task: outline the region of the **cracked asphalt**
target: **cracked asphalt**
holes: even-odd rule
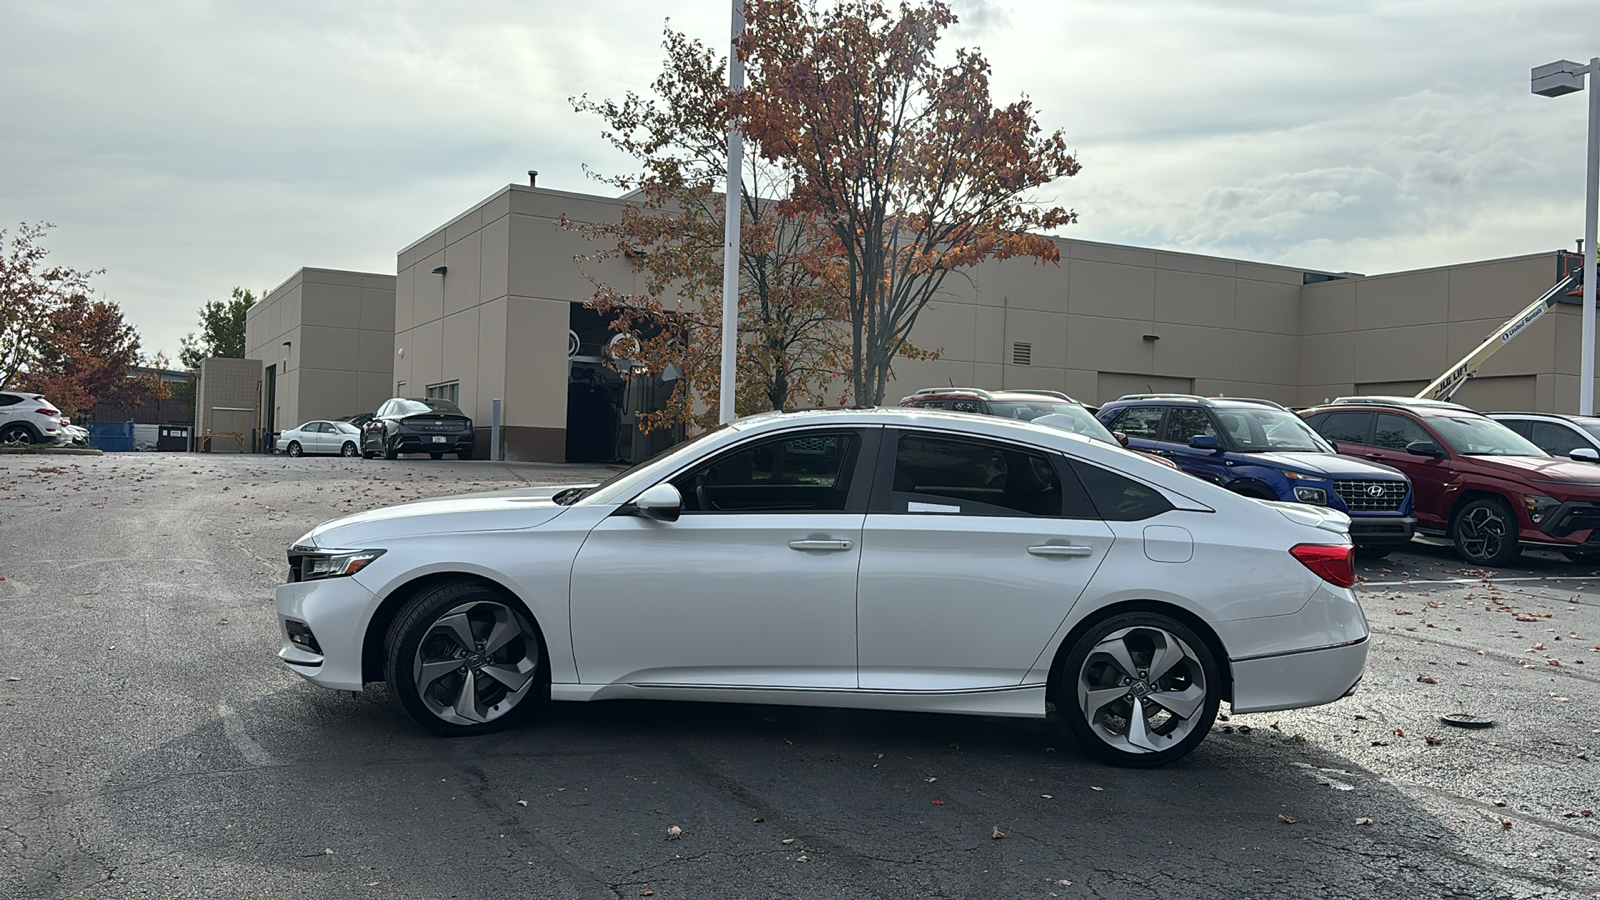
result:
[[[319,520],[412,497],[599,478],[605,469],[475,462],[130,454],[0,459],[0,897],[744,898],[1323,897],[1588,897],[1600,891],[1600,715],[1600,573],[1540,552],[1493,574],[1463,566],[1447,549],[1422,543],[1360,569],[1374,640],[1367,676],[1356,696],[1316,710],[1230,717],[1185,761],[1153,772],[1110,769],[1091,761],[1053,721],[636,702],[551,705],[534,724],[467,741],[438,739],[415,728],[377,687],[357,696],[314,688],[280,666],[271,593],[285,572],[284,547]],[[1464,731],[1437,719],[1455,711],[1493,719],[1495,727]]]

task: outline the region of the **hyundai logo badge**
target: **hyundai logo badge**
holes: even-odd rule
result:
[[[1380,497],[1384,495],[1385,489],[1381,483],[1373,483],[1368,486],[1367,491],[1368,495],[1372,497]]]

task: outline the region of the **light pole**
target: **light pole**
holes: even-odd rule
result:
[[[725,195],[725,237],[722,305],[722,330],[719,408],[719,422],[725,424],[735,420],[737,329],[739,290],[740,230],[742,158],[742,136],[736,121],[730,123],[728,138],[727,184]],[[731,92],[738,92],[744,88],[745,65],[739,57],[737,43],[743,32],[742,0],[731,0],[732,14],[729,65],[729,87]]]
[[[1587,170],[1583,283],[1579,415],[1594,415],[1596,264],[1597,212],[1600,208],[1600,83],[1600,57],[1595,57],[1586,66],[1566,59],[1533,68],[1531,74],[1531,91],[1541,96],[1554,97],[1584,89],[1584,76],[1589,75],[1589,100],[1586,166]]]

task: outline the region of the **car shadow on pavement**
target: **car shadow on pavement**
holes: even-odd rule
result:
[[[532,721],[503,732],[467,739],[440,739],[411,724],[377,686],[358,696],[296,685],[229,712],[213,725],[178,737],[105,779],[102,838],[132,857],[117,869],[125,884],[163,883],[174,851],[197,864],[192,889],[208,878],[287,877],[308,896],[483,896],[506,890],[537,897],[1149,897],[1477,897],[1594,891],[1590,875],[1551,875],[1477,856],[1423,803],[1310,739],[1264,727],[1219,726],[1190,757],[1155,771],[1109,768],[1089,758],[1055,721],[762,706],[632,701],[544,704]]]

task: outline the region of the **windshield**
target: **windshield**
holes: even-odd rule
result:
[[[1569,417],[1568,421],[1575,425],[1593,437],[1600,438],[1600,418],[1576,417]]]
[[[1309,452],[1332,453],[1333,449],[1299,417],[1285,410],[1272,408],[1225,408],[1216,409],[1216,417],[1232,443],[1239,452]]]
[[[1497,421],[1476,415],[1470,416],[1429,416],[1426,421],[1453,450],[1464,455],[1492,455],[1546,457],[1551,455]]]

